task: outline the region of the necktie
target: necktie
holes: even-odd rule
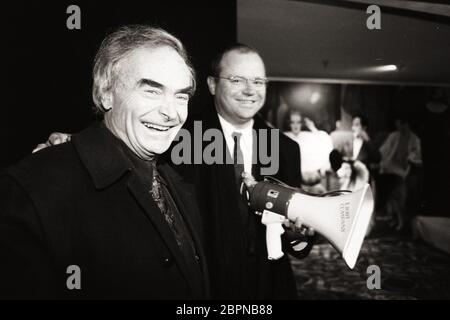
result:
[[[154,201],[155,201],[169,226],[173,233],[176,239],[177,244],[182,247],[182,236],[176,223],[174,215],[167,202],[168,201],[162,186],[161,179],[156,167],[156,163],[152,163],[152,188],[150,192]]]
[[[234,166],[235,176],[238,187],[239,190],[239,188],[241,180],[241,176],[244,171],[244,164],[243,155],[240,144],[240,141],[242,134],[237,132],[233,132],[232,136],[234,140],[233,160]]]
[[[247,249],[249,254],[253,255],[255,252],[255,243],[256,239],[254,227],[254,221],[250,217],[248,209],[246,202],[243,197],[239,195],[238,207],[240,212],[244,227],[246,231],[245,235],[247,244]],[[244,164],[243,155],[240,143],[242,134],[237,132],[233,132],[232,136],[234,140],[233,161],[234,164],[235,178],[236,183],[238,192],[240,192],[240,187],[242,179],[242,174],[244,171]]]

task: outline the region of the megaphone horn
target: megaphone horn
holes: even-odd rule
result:
[[[255,210],[263,213],[263,217],[269,213],[283,216],[293,222],[300,221],[304,225],[313,229],[324,236],[342,255],[344,260],[350,269],[354,268],[372,216],[374,205],[373,195],[369,184],[365,184],[363,188],[353,192],[329,197],[316,196],[304,193],[300,190],[284,185],[277,184],[266,180],[257,183],[248,189],[248,195],[249,205]],[[281,243],[279,238],[274,240],[274,234],[267,234],[267,245],[269,257],[280,257]],[[280,223],[281,219],[265,219],[271,223]],[[271,226],[265,231],[277,230],[280,237],[279,228]]]

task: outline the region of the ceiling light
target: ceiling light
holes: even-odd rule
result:
[[[376,70],[381,72],[388,71],[394,71],[398,70],[397,66],[392,64],[390,65],[386,65],[375,67]]]
[[[320,98],[321,97],[320,93],[316,92],[315,92],[311,95],[310,100],[311,104],[316,104]]]

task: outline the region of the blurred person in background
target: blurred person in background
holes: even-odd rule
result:
[[[397,130],[391,133],[379,149],[381,154],[380,173],[383,177],[385,187],[390,190],[385,190],[387,193],[387,200],[386,207],[387,213],[393,215],[395,220],[392,225],[396,225],[396,230],[402,230],[405,225],[406,220],[405,216],[406,186],[405,182],[412,166],[421,166],[422,162],[421,143],[419,137],[411,131],[408,119],[400,117],[394,122]]]
[[[326,174],[327,171],[330,170],[329,155],[333,148],[332,140],[331,139],[327,132],[317,129],[313,121],[306,117],[304,119],[299,110],[292,110],[289,114],[289,119],[290,131],[284,132],[287,136],[299,144],[301,151],[301,172],[303,180],[302,187],[309,192],[318,193],[322,193],[326,192],[325,186],[321,183]],[[301,130],[304,128],[308,130]]]

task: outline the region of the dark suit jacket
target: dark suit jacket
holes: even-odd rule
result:
[[[378,163],[381,159],[381,155],[377,147],[371,139],[369,142],[365,141],[363,142],[359,153],[356,159],[360,161],[371,171],[372,166]],[[340,134],[341,139],[334,141],[334,148],[339,152],[341,157],[353,158],[353,144],[354,138],[352,133],[343,131]]]
[[[246,215],[242,217],[242,203],[236,185],[233,164],[193,164],[178,167],[184,178],[195,184],[198,198],[198,202],[205,226],[206,249],[211,279],[212,298],[239,299],[280,299],[296,297],[296,287],[288,256],[286,255],[278,261],[268,261],[265,237],[265,226],[261,224],[260,217],[245,207]],[[293,186],[300,186],[301,182],[299,149],[298,144],[286,137],[280,131],[279,138],[279,170],[276,177]],[[222,130],[215,108],[211,108],[202,113],[201,118],[190,118],[185,128],[193,133],[193,121],[201,121],[203,131],[213,128]],[[261,118],[255,116],[254,129],[270,129]],[[259,161],[252,168],[253,174],[257,179],[261,179],[260,173],[261,165]],[[227,152],[226,142],[223,140],[224,152]],[[211,143],[205,142],[203,147]],[[310,246],[304,253],[309,252]]]
[[[364,141],[362,145],[359,153],[357,159],[358,160],[364,163],[369,170],[372,167],[369,165],[378,163],[381,159],[381,155],[377,148],[375,147],[371,141],[368,142]]]
[[[208,297],[208,286],[206,264],[201,246],[201,225],[192,189],[165,163],[159,163],[158,168],[190,230],[196,246],[203,272],[201,279],[195,279],[189,273],[172,233],[158,208],[131,167],[131,163],[121,150],[112,144],[112,139],[117,139],[104,127],[97,124],[72,137],[71,142],[43,150],[30,156],[15,166],[10,168],[0,176],[0,297],[5,298],[89,298],[187,299]],[[67,290],[66,280],[70,275],[65,272],[70,265],[78,265],[81,270],[81,290]]]

